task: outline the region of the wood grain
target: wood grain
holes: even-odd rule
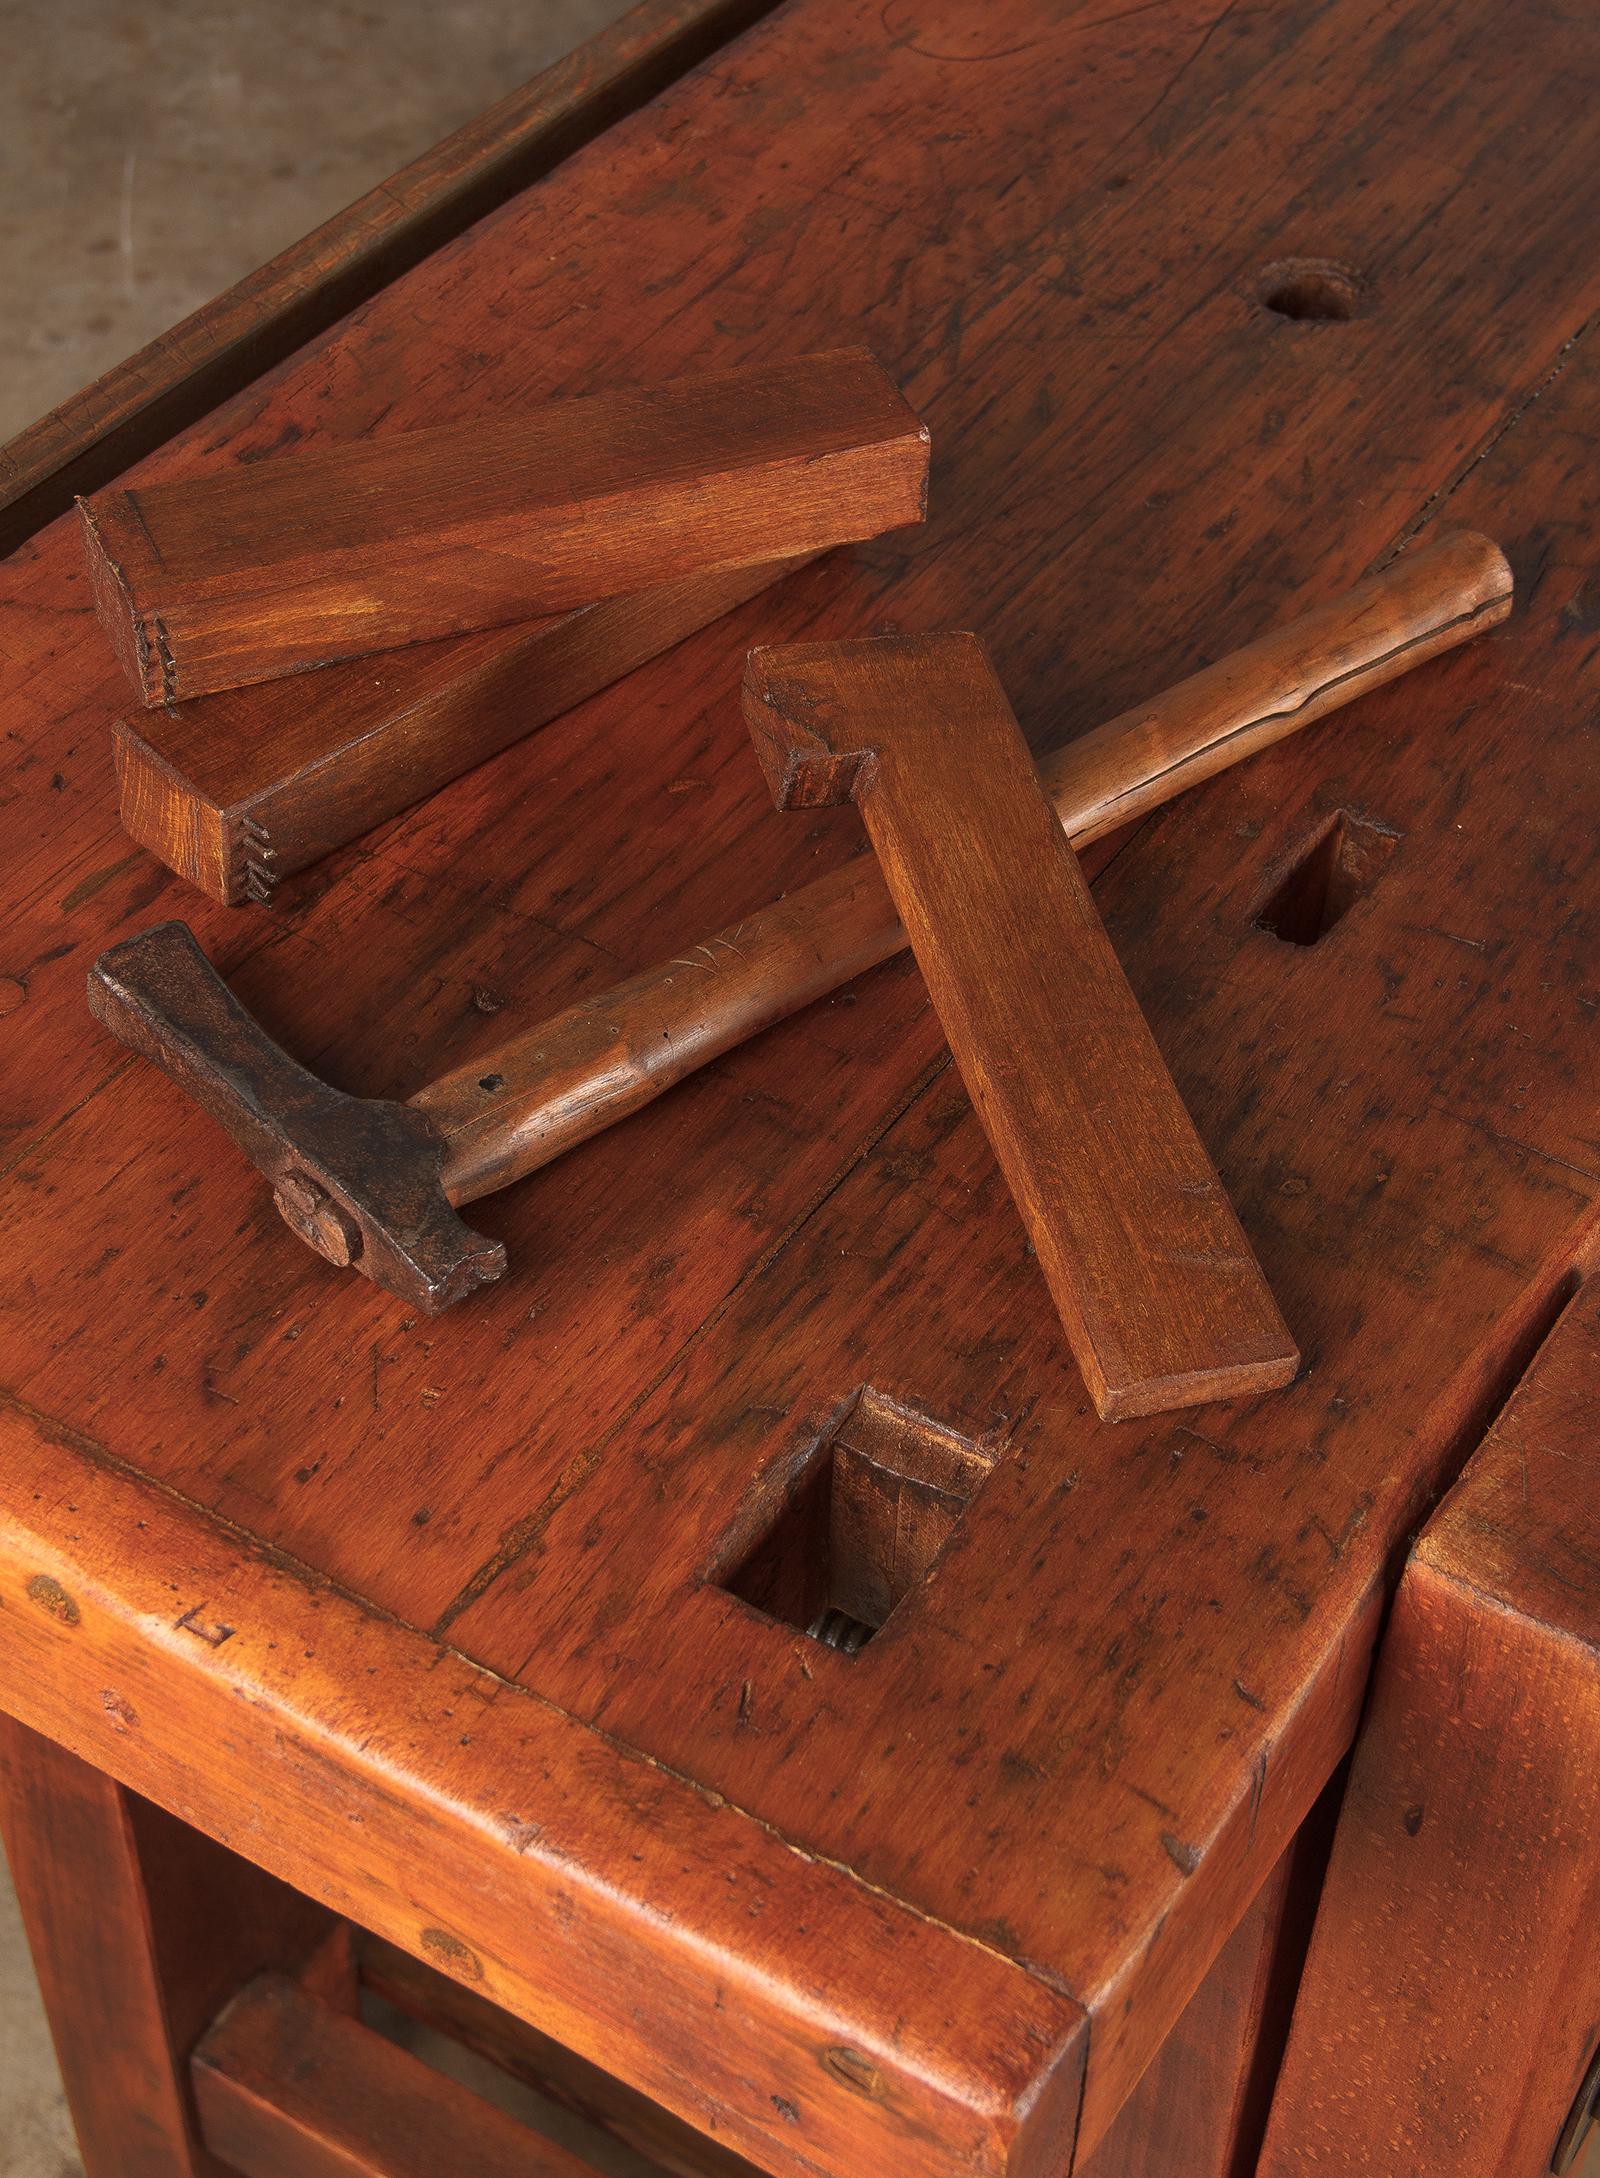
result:
[[[446,1139],[445,1184],[453,1202],[466,1203],[522,1178],[646,1104],[705,1064],[888,959],[908,942],[875,859],[860,856],[776,901],[428,1083],[410,1098]],[[1148,702],[1052,752],[1040,768],[1061,825],[1073,847],[1086,847],[1171,797],[1505,618],[1513,595],[1510,569],[1490,539],[1447,531],[1336,599],[1318,605]]]
[[[756,2178],[755,2166],[563,2046],[412,1955],[378,1938],[364,1936],[359,1946],[363,1984],[397,2011],[442,2033],[654,2165],[678,2178]]]
[[[1495,1427],[1414,1545],[1380,1651],[1372,1707],[1358,1745],[1261,2168],[1265,2178],[1327,2169],[1395,2178],[1534,2178],[1550,2169],[1562,2126],[1600,2041],[1600,1968],[1592,1939],[1600,1900],[1600,1520],[1600,1290],[1592,1278],[1565,1310]]]
[[[189,2089],[187,2055],[215,2010],[243,1976],[266,1967],[298,1966],[326,1932],[327,1917],[319,1908],[124,1789],[109,1776],[7,1716],[0,1716],[0,1826],[71,2109],[86,2178],[227,2178],[200,2141]],[[102,1707],[113,1730],[137,1731],[138,1717],[108,1692]],[[52,1592],[35,1606],[68,1613],[66,1595]]]
[[[1048,749],[1355,580],[1440,516],[1503,536],[1525,603],[1503,627],[1093,851],[1097,905],[1311,1365],[1251,1415],[1103,1428],[1089,1408],[912,964],[891,963],[743,1048],[482,1213],[517,1256],[517,1276],[443,1325],[397,1321],[378,1295],[328,1279],[229,1163],[198,1146],[178,1097],[84,1033],[87,960],[186,898],[120,831],[105,726],[119,693],[68,528],[0,567],[6,850],[0,1075],[9,1204],[0,1249],[3,1502],[37,1523],[63,1586],[86,1555],[78,1468],[32,1448],[29,1408],[75,1439],[89,1474],[132,1471],[189,1508],[174,1531],[125,1503],[95,1535],[141,1599],[108,1672],[102,1627],[4,1671],[4,1686],[109,1751],[99,1695],[135,1669],[154,1706],[135,1745],[145,1788],[371,1911],[397,1943],[470,1920],[499,2000],[683,2113],[759,2162],[826,2168],[865,2116],[871,2168],[959,2167],[967,2137],[945,2103],[918,2100],[915,2149],[860,2096],[793,2124],[769,2100],[820,2067],[768,2062],[770,1976],[789,1977],[804,1911],[739,1912],[708,1871],[729,1807],[789,1860],[954,1931],[979,1977],[1039,1969],[1091,2015],[1078,2158],[1102,2138],[1350,1744],[1374,1631],[1407,1539],[1516,1375],[1595,1208],[1592,975],[1597,949],[1592,335],[1600,271],[1584,221],[1597,59],[1592,11],[1558,0],[1512,14],[1483,0],[1297,0],[1266,10],[791,0],[755,32],[149,463],[166,480],[277,448],[516,410],[557,395],[866,338],[947,448],[928,526],[830,560],[493,759],[346,857],[289,880],[271,918],[195,903],[201,939],[274,1034],[348,1090],[401,1096],[847,860],[858,819],[778,817],[751,762],[728,662],[749,646],[961,623],[982,626],[1033,744]],[[859,1655],[839,1655],[742,1605],[717,1578],[864,1383],[995,1451],[989,1476],[930,1575]],[[368,1672],[390,1623],[430,1630],[483,1667],[495,1712],[537,1711],[676,1770],[697,1807],[672,1884],[638,1796],[609,1799],[615,1874],[656,1895],[607,1931],[606,1972],[551,1912],[529,1935],[526,1868],[483,1840],[542,1775],[459,1710],[454,1666]],[[258,1646],[300,1690],[273,1713],[208,1693],[220,1651],[174,1628],[192,1603],[225,1610],[251,1552],[284,1553],[320,1585],[314,1612],[272,1600]],[[1285,944],[1256,918],[1345,812],[1397,838],[1379,877],[1313,945]],[[875,1982],[919,2009],[973,1984],[965,1963],[882,1952],[865,1903],[807,1957],[835,2031]],[[1304,252],[1360,274],[1357,316],[1291,320],[1261,300],[1260,272]],[[1027,2064],[1024,2030],[996,1986],[954,2025],[1002,2108]],[[328,1644],[327,1591],[361,1614],[361,1650]],[[708,1993],[727,1962],[753,1992],[753,2024]],[[28,1621],[10,1585],[0,1626],[8,1651]]]
[[[418,644],[298,675],[124,716],[114,726],[122,823],[130,836],[187,880],[223,903],[268,902],[283,879],[374,828],[805,563],[792,560],[696,575],[576,609],[552,619]]]
[[[1148,815],[1183,792],[1446,651],[1503,623],[1513,607],[1513,573],[1497,543],[1471,530],[1430,530],[1408,550],[1340,595],[1328,597],[1098,728],[1082,732],[1041,757],[1039,770],[1069,838],[1080,849]]]
[[[217,2178],[192,2121],[182,2059],[170,2029],[126,1792],[110,1778],[7,1717],[0,1728],[4,1791],[0,1796],[6,1854],[35,1961],[87,2178]]]
[[[593,2166],[533,2132],[518,2119],[316,1998],[287,1976],[265,1976],[243,1989],[195,2051],[191,2074],[206,2145],[221,2162],[247,2178],[594,2178]]]
[[[613,996],[611,1043],[585,1068],[548,1075],[546,1033],[526,1034],[409,1102],[351,1099],[292,1061],[229,992],[180,920],[156,925],[100,957],[89,972],[88,1005],[96,1020],[182,1085],[262,1171],[287,1222],[322,1257],[366,1276],[409,1305],[434,1315],[505,1272],[506,1251],[453,1216],[470,1179],[521,1177],[526,1152],[543,1150],[548,1099],[593,1135],[626,1109],[640,1070],[617,1067],[615,1049],[674,1054],[678,1071],[733,1037],[715,996],[687,972],[729,954],[749,987],[789,962],[758,919]],[[969,953],[986,991],[994,981],[997,929],[1039,927],[1039,913],[1017,915],[995,873],[1016,866],[994,817],[1007,806],[1013,842],[1041,841],[1046,889],[1062,868],[1066,919],[1090,941],[1076,991],[1088,1027],[1071,1033],[1090,1050],[1117,1057],[1094,1008],[1120,1010],[1132,1054],[1112,1093],[1096,1092],[1081,1062],[1067,1070],[1089,1087],[1052,1091],[1061,1051],[1022,1074],[1022,1112],[1006,1119],[1007,1097],[997,1096],[1008,1169],[1026,1204],[1077,1344],[1087,1355],[1102,1412],[1196,1402],[1204,1390],[1270,1388],[1271,1369],[1238,1361],[1240,1289],[1230,1294],[1231,1325],[1203,1281],[1180,1275],[1189,1328],[1146,1338],[1144,1379],[1129,1384],[1130,1348],[1151,1325],[1151,1265],[1181,1272],[1201,1259],[1208,1214],[1193,1198],[1217,1186],[1089,906],[1089,895],[986,663],[980,688],[1003,732],[998,763],[981,768],[974,788],[948,777],[945,785],[980,810],[976,821],[955,805],[934,813],[939,835],[986,834],[966,843],[978,880],[943,905],[966,929],[987,887],[991,927]],[[1392,836],[1341,820],[1317,861],[1318,886],[1295,880],[1295,921],[1342,912],[1366,890]],[[1293,1368],[1294,1352],[1225,1204],[1210,1236],[1254,1281],[1258,1317],[1241,1335],[1259,1348],[1263,1310],[1281,1367]],[[1068,927],[1060,916],[1029,965],[1011,943],[1010,967],[1032,985],[1031,1012],[1045,1039],[1061,1040],[1049,946]],[[1101,796],[1145,791],[1135,766],[1152,762],[1170,784],[1190,774],[1142,724],[1127,740],[1123,784],[1101,777]],[[1107,1121],[1137,1080],[1151,1089],[1129,1121],[1134,1160],[1119,1169],[1102,1154]],[[1016,1019],[989,1007],[1002,1056],[966,1053],[984,1088],[1022,1042]],[[1186,1254],[1172,1255],[1172,1206],[1160,1204],[1162,1159],[1181,1173],[1176,1193],[1191,1211]],[[1206,1355],[1224,1354],[1222,1371],[1182,1373],[1184,1337],[1194,1342],[1197,1307],[1209,1310]],[[268,899],[271,847],[260,825],[247,834],[252,896]],[[801,922],[803,971],[826,960],[827,917]],[[1207,721],[1212,738],[1233,750],[1248,745],[1236,713]],[[1473,625],[1457,594],[1439,602],[1451,627]],[[768,1012],[793,1009],[796,993],[781,987],[762,993]],[[1105,1258],[1132,1240],[1144,1255],[1124,1272]],[[746,691],[759,741],[772,741],[766,712]],[[1197,770],[1201,756],[1181,695],[1176,705]],[[1051,1094],[1065,1105],[1065,1122],[1044,1123]],[[798,903],[785,901],[769,921],[788,927]],[[793,749],[775,756],[778,775],[794,770]],[[1122,752],[1114,742],[1101,755],[1106,776]],[[463,1171],[461,1136],[468,1135],[474,1168]],[[677,1014],[661,1018],[658,1001],[677,996]],[[1105,1174],[1099,1191],[1080,1176],[1091,1167]],[[1124,1378],[1107,1392],[1107,1360]]]
[[[441,1645],[355,1603],[290,1561],[256,1551],[160,1490],[13,1412],[6,1440],[9,1495],[0,1513],[0,1673],[15,1714],[352,1920],[405,1947],[726,2142],[784,2178],[808,2178],[818,2165],[853,2178],[969,2171],[995,2178],[1052,2178],[1072,2133],[1082,2075],[1082,2014],[1075,2002],[1027,1969],[808,1854],[732,1806]],[[782,1930],[781,1959],[745,1939],[769,1915]],[[458,1851],[459,1810],[475,1808],[473,1848]],[[83,1702],[73,1686],[82,1671],[113,1699]]]
[[[1272,2056],[1279,2031],[1278,2014],[1293,1991],[1279,1984],[1284,1952],[1294,1948],[1298,1845],[1291,1847],[1238,1924],[1110,2130],[1082,2167],[1084,2178],[1251,2178],[1260,2141],[1260,2114],[1254,2106],[1255,2075],[1264,2053]]]
[[[1292,1380],[1300,1357],[1122,972],[981,640],[968,634],[939,634],[753,651],[744,682],[744,713],[778,808],[802,809],[855,800],[963,1079],[1002,1167],[1098,1414],[1115,1421],[1278,1389]]]
[[[452,424],[279,458],[188,482],[105,492],[80,504],[85,549],[101,624],[143,704],[168,704],[419,641],[566,611],[685,575],[808,554],[924,519],[929,436],[879,365],[865,349],[844,349],[550,404],[498,423]]]
[[[352,1100],[296,1065],[235,1002],[179,920],[154,926],[102,956],[90,970],[88,1000],[95,1018],[183,1085],[262,1170],[287,1221],[318,1253],[375,1281],[407,1304],[435,1314],[506,1269],[505,1247],[476,1235],[451,1213],[472,1180],[519,1178],[547,1143],[549,1105],[593,1135],[629,1108],[630,1090],[735,1040],[714,968],[725,953],[770,1014],[794,1009],[827,958],[828,917],[800,918],[799,978],[762,991],[762,975],[783,977],[790,963],[781,935],[811,902],[803,898],[703,945],[661,975],[615,993],[606,1024],[609,1045],[572,1070],[560,1065],[562,1031],[527,1033],[410,1101]],[[1167,783],[1180,784],[1205,759],[1181,693],[1175,703],[1191,765],[1175,760],[1150,720],[1102,750],[1099,796],[1144,792],[1136,766],[1153,763]],[[1082,927],[1093,926],[1092,909],[1012,721],[1010,777],[1022,783],[1026,816],[1050,853],[1066,858]],[[1100,1239],[1120,1246],[1128,1212],[1111,1196],[1071,1183],[1068,1193],[1086,1204],[1076,1232],[1086,1246],[1097,1200]],[[1159,1063],[1102,936],[1092,950],[1136,1035],[1147,1075],[1161,1085]],[[1247,748],[1256,714],[1238,715],[1238,689],[1213,676],[1236,708],[1205,723],[1212,738],[1232,750]],[[273,849],[259,823],[244,838],[252,897],[270,898]],[[1088,1272],[1112,1297],[1101,1309],[1104,1336],[1116,1340],[1121,1276],[1090,1262]],[[1169,1082],[1160,1092],[1194,1166],[1204,1161]],[[1434,601],[1438,617],[1457,630],[1474,624],[1458,589]],[[1338,899],[1345,903],[1365,888],[1364,868],[1345,870],[1341,828]],[[1145,1400],[1199,1395],[1199,1383],[1135,1386]],[[1053,968],[1044,964],[1034,1010],[1051,1021]],[[1162,1212],[1148,1245],[1166,1250],[1170,1215]],[[1134,1138],[1157,1139],[1148,1099]],[[618,1050],[645,1053],[645,1069],[617,1067]],[[1335,626],[1323,620],[1323,645],[1342,656]],[[1194,1302],[1207,1305],[1203,1281],[1191,1281]],[[1074,1263],[1084,1250],[1068,1235],[1066,1257]],[[1242,1248],[1235,1222],[1220,1239]],[[987,874],[993,839],[977,849]],[[871,907],[853,887],[843,903]],[[1148,1192],[1152,1166],[1146,1157],[1139,1172]],[[1009,1022],[1002,1029],[1008,1051],[1017,1039]],[[710,986],[690,975],[710,964]],[[559,1060],[553,1079],[547,1067],[552,1043]]]
[[[774,0],[642,0],[617,20],[466,124],[0,447],[0,554],[8,553],[72,505],[269,369],[426,256],[629,114],[768,11]]]

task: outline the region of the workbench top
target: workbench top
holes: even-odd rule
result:
[[[1593,459],[1600,389],[1584,329],[1600,299],[1587,199],[1600,24],[1582,1],[1295,0],[1273,9],[794,0],[143,465],[144,478],[864,339],[932,426],[929,525],[818,563],[250,910],[214,908],[119,832],[109,722],[126,698],[67,518],[1,566],[7,912],[0,964],[8,1210],[0,1246],[0,1705],[630,2079],[777,2173],[1057,2172],[1098,2140],[1351,1741],[1381,1602],[1408,1534],[1481,1436],[1594,1245],[1600,837]],[[980,629],[1034,745],[1064,741],[1355,579],[1440,518],[1496,536],[1520,585],[1511,623],[1210,784],[1095,855],[1098,901],[1132,982],[1307,1361],[1289,1392],[1141,1423],[1095,1420],[1005,1189],[905,956],[744,1048],[471,1217],[510,1250],[506,1279],[435,1322],[311,1257],[210,1122],[88,1019],[84,972],[108,943],[177,914],[284,1046],[349,1091],[402,1096],[544,1015],[695,942],[860,848],[855,813],[774,814],[739,715],[749,645],[951,625]],[[836,1448],[864,1430],[954,1439],[988,1471],[929,1576],[855,1656],[753,1604],[750,1570]],[[1264,927],[1318,855],[1365,873],[1331,928]],[[1331,287],[1348,317],[1285,315]]]

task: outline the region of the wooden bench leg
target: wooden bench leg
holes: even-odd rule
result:
[[[87,2178],[224,2178],[200,2144],[188,2081],[188,2054],[225,1998],[258,1969],[300,1965],[334,1926],[327,1913],[9,1717],[0,1717],[0,1828],[47,2011]]]
[[[1591,2114],[1592,2060],[1600,2034],[1600,1422],[1600,1279],[1591,1279],[1557,1325],[1497,1424],[1421,1537],[1400,1584],[1341,1816],[1257,2178],[1533,2178],[1574,2167]]]
[[[1282,2051],[1282,2025],[1299,1975],[1331,1839],[1335,1800],[1331,1790],[1323,1795],[1246,1912],[1121,2112],[1081,2167],[1081,2178],[1244,2178],[1255,2169],[1272,2083]]]

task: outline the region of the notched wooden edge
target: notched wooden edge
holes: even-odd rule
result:
[[[141,701],[147,706],[160,701],[163,684],[162,662],[136,608],[126,576],[102,529],[107,503],[95,506],[81,496],[76,502],[81,540],[96,616],[118,662]]]
[[[600,601],[547,622],[515,623],[465,639],[501,638],[498,651],[473,656],[455,679],[398,694],[385,714],[371,719],[360,734],[308,752],[234,799],[219,800],[151,741],[163,717],[181,715],[183,705],[126,711],[112,723],[122,827],[134,841],[221,905],[270,904],[280,882],[422,802],[726,617],[754,603],[774,586],[828,556],[821,550],[679,577],[641,593]],[[458,717],[464,703],[471,712],[499,711],[516,721],[500,735],[436,759],[401,791],[375,803],[362,794],[358,767],[371,771],[377,753],[396,736],[410,737],[420,725],[437,753],[455,740],[436,721]],[[544,628],[557,636],[580,623],[606,626],[602,662],[576,678],[558,661],[557,681],[567,677],[559,705],[507,698],[503,679],[508,661]],[[309,705],[321,694],[312,675],[294,677]],[[308,824],[301,795],[313,785],[319,816]],[[630,615],[648,614],[648,635],[629,637]],[[356,809],[358,818],[343,825],[329,810]],[[399,650],[382,654],[388,662],[405,658]],[[336,678],[359,660],[331,670]]]
[[[1078,2002],[1031,1969],[788,1840],[708,1790],[394,1620],[132,1472],[81,1432],[11,1400],[0,1407],[0,1699],[25,1723],[379,1935],[434,1962],[695,2124],[713,2117],[722,2136],[789,2178],[878,2178],[887,2166],[909,2178],[1058,2178],[1070,2165],[1087,2053],[1087,2018]],[[330,1795],[338,1804],[339,1852],[318,1860],[314,1840],[330,1826]],[[756,1926],[795,1931],[793,1943],[752,1948]],[[767,1908],[758,1925],[742,1900],[758,1894]]]
[[[877,756],[870,748],[836,753],[821,729],[828,714],[802,678],[785,673],[779,662],[790,656],[784,649],[755,649],[748,654],[741,704],[757,757],[778,810],[828,807],[858,799],[870,786]]]
[[[742,689],[743,714],[776,806],[781,810],[822,807],[863,798],[872,789],[879,753],[868,743],[855,742],[846,687],[851,674],[891,657],[904,661],[954,659],[990,678],[1001,701],[1005,700],[985,644],[979,635],[967,630],[942,630],[910,635],[888,634],[838,642],[757,647],[748,653]]]

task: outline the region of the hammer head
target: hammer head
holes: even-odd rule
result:
[[[429,1313],[438,1312],[505,1269],[504,1245],[474,1231],[457,1216],[441,1181],[444,1140],[422,1113],[396,1101],[356,1098],[333,1089],[287,1056],[234,998],[181,920],[151,928],[104,953],[88,974],[90,1011],[115,1035],[162,1067],[217,1121],[272,1184],[280,1212],[300,1237],[335,1264],[351,1264],[376,1283]]]

